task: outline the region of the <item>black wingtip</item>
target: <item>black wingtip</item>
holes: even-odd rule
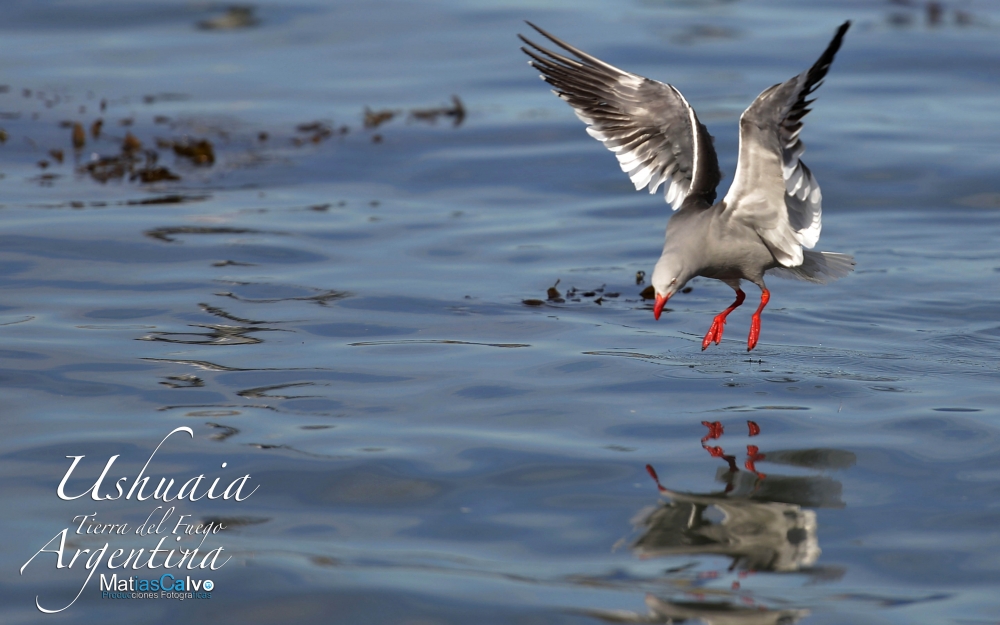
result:
[[[839,49],[841,43],[844,36],[852,24],[851,20],[846,20],[843,24],[839,26],[830,45],[831,48]]]
[[[839,26],[834,36],[824,51],[818,59],[808,71],[808,79],[805,90],[803,92],[803,97],[814,91],[818,87],[828,70],[841,46],[845,34],[849,28],[852,22],[849,19]]]
[[[547,37],[550,36],[545,31],[535,24],[528,20],[525,20],[525,23],[533,29]]]
[[[828,48],[832,49],[831,60],[833,55],[839,50],[842,40],[844,36],[852,24],[852,20],[848,20],[839,26]]]
[[[517,35],[519,39],[530,46],[535,47],[535,44],[529,40],[522,34],[518,33]],[[524,20],[525,24],[529,26],[540,33],[544,34],[544,32],[537,26],[528,20]]]
[[[530,21],[525,19],[525,23],[534,30],[545,37],[549,39],[554,39],[551,35],[541,28]],[[518,35],[523,39],[525,37]]]

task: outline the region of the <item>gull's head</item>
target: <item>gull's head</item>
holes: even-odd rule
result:
[[[658,320],[667,301],[679,290],[684,287],[689,278],[682,264],[670,256],[664,254],[656,264],[651,280],[655,293],[654,318]]]

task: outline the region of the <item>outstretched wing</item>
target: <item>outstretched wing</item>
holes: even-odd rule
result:
[[[620,70],[560,40],[529,22],[530,26],[561,48],[573,55],[574,59],[546,49],[519,35],[530,48],[520,48],[533,59],[528,63],[541,72],[543,80],[555,87],[554,93],[571,105],[578,117],[588,125],[587,132],[616,154],[622,169],[629,175],[637,190],[647,186],[652,194],[663,183],[666,200],[674,210],[679,209],[688,196],[702,197],[710,206],[714,201],[721,176],[711,137],[681,93],[672,86]]]
[[[809,106],[814,100],[807,99],[821,84],[850,25],[849,21],[841,25],[827,48],[810,69],[781,84],[775,85],[761,93],[740,118],[740,143],[739,158],[733,184],[724,199],[726,211],[752,225],[781,264],[787,268],[803,264],[803,247],[812,248],[818,241],[821,230],[821,191],[809,168],[800,160],[805,148],[799,138],[803,117],[810,111]]]

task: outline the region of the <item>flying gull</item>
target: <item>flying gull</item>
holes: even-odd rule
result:
[[[854,257],[844,254],[812,251],[821,232],[821,191],[809,168],[800,160],[805,148],[799,138],[803,118],[810,110],[810,95],[820,86],[849,27],[849,21],[840,26],[829,45],[810,69],[761,93],[740,117],[739,157],[734,180],[724,198],[716,204],[716,188],[722,177],[712,139],[692,108],[675,87],[618,69],[564,42],[531,23],[531,27],[574,58],[548,50],[519,35],[532,65],[588,126],[586,131],[612,151],[638,191],[646,186],[652,194],[663,184],[666,201],[676,212],[667,224],[665,245],[651,277],[655,293],[654,317],[658,320],[668,299],[696,275],[721,280],[735,290],[736,299],[728,308],[716,316],[702,343],[702,349],[721,341],[726,317],[746,299],[739,282],[746,279],[762,289],[760,304],[753,315],[748,341],[748,352],[756,346],[760,332],[760,315],[770,298],[763,274],[823,283],[843,277],[854,269]]]

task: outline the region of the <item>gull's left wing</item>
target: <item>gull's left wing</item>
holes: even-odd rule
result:
[[[827,48],[810,69],[785,82],[768,88],[741,114],[739,159],[733,183],[724,199],[728,213],[753,225],[772,253],[784,267],[794,267],[804,264],[802,247],[813,248],[819,239],[821,228],[821,191],[810,170],[800,159],[805,147],[799,139],[803,117],[810,111],[809,106],[813,101],[807,98],[821,85],[850,25],[849,21],[841,25]]]

